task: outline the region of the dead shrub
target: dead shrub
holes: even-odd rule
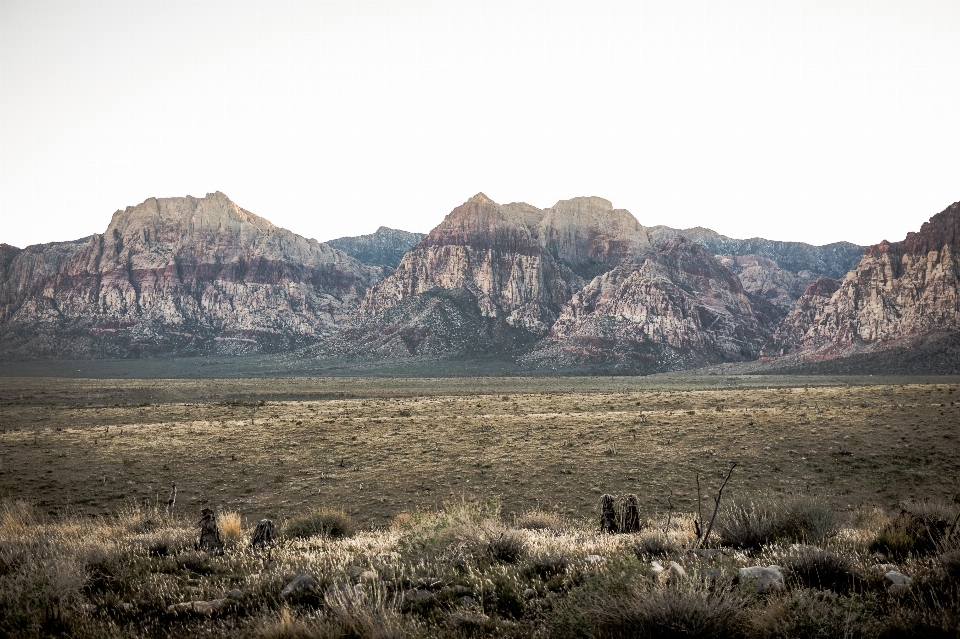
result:
[[[326,592],[325,601],[331,621],[331,626],[339,632],[334,636],[349,637],[360,637],[374,639],[398,639],[404,636],[397,598],[391,598],[384,586],[377,586],[368,591],[356,586],[339,588],[331,588]]]
[[[217,515],[217,524],[222,540],[225,545],[235,547],[242,544],[244,535],[243,533],[241,516],[238,512],[232,511],[231,512],[221,513]]]
[[[356,532],[356,526],[354,520],[342,510],[322,508],[313,511],[303,516],[289,520],[285,526],[284,532],[287,537],[296,538],[307,538],[315,536],[322,536],[335,539],[353,536]]]

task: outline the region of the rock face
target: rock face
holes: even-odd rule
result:
[[[13,355],[71,357],[122,357],[166,354],[241,353],[280,350],[317,340],[335,331],[354,309],[368,288],[382,277],[381,269],[370,267],[329,246],[296,235],[240,208],[220,192],[201,198],[148,199],[140,205],[116,212],[105,233],[78,242],[37,245],[19,251],[5,247],[0,254],[4,266],[0,283],[0,351]]]
[[[585,282],[583,275],[605,270],[652,251],[652,241],[644,228],[627,211],[615,210],[609,202],[600,198],[574,198],[544,211],[523,203],[497,204],[481,193],[455,209],[401,260],[396,272],[371,290],[365,298],[349,338],[376,352],[398,354],[405,351],[415,354],[460,348],[459,342],[472,344],[481,349],[515,347],[548,333],[562,306]]]
[[[413,233],[381,226],[372,234],[350,237],[337,238],[326,243],[367,265],[383,267],[388,274],[396,269],[404,255],[426,236],[420,233]]]
[[[704,248],[682,237],[675,237],[642,263],[623,264],[592,280],[566,304],[547,341],[528,359],[558,366],[582,366],[634,372],[650,372],[717,362],[756,359],[768,334],[758,321],[737,276],[724,267]]]
[[[718,255],[717,257],[722,265],[737,275],[745,291],[752,296],[764,300],[782,310],[784,314],[790,310],[816,276],[812,271],[804,270],[796,273],[780,268],[776,261],[754,254],[746,255]]]
[[[813,282],[778,329],[764,354],[773,356],[796,352],[811,357],[830,357],[874,350],[938,333],[951,334],[960,331],[960,258],[956,252],[960,235],[960,203],[955,203],[923,225],[919,233],[910,233],[904,241],[893,243],[885,241],[866,250],[858,266],[839,283],[823,280]]]
[[[811,274],[810,282],[817,277],[825,276],[840,279],[857,264],[865,248],[846,242],[833,243],[822,246],[815,246],[804,243],[767,240],[762,238],[753,238],[745,240],[726,237],[702,226],[690,229],[675,229],[663,226],[654,226],[649,229],[657,244],[662,244],[678,234],[699,244],[715,255],[744,256],[754,256],[766,258],[775,262],[779,268],[797,274],[808,270]]]

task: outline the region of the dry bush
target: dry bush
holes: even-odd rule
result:
[[[464,501],[447,505],[443,510],[433,513],[418,513],[401,535],[397,545],[402,554],[412,559],[418,557],[431,560],[468,560],[480,557],[490,557],[490,543],[507,532],[499,517],[499,504],[495,502],[470,502]]]
[[[960,548],[953,548],[943,553],[940,557],[940,566],[948,578],[956,582],[960,582]]]
[[[306,538],[314,536],[324,536],[333,539],[338,539],[353,536],[356,532],[356,525],[353,519],[342,510],[326,508],[320,508],[300,517],[294,518],[286,522],[283,533],[288,537],[295,538]]]
[[[347,586],[328,589],[324,598],[332,625],[342,637],[361,637],[373,639],[398,639],[404,636],[402,618],[399,613],[399,602],[395,596],[390,596],[386,588],[379,584],[365,590],[357,586]]]
[[[894,521],[882,530],[870,547],[871,551],[880,552],[896,557],[905,557],[908,553],[928,554],[940,550],[951,532],[957,517],[956,507],[945,502],[925,500],[921,501],[909,501],[901,503],[901,511]]]
[[[637,557],[641,559],[645,559],[663,557],[670,555],[674,555],[680,552],[681,548],[665,534],[658,530],[643,532],[640,537],[633,546],[633,550]]]
[[[227,546],[235,547],[243,544],[244,536],[241,515],[234,510],[229,512],[222,512],[217,515],[217,526],[223,542]]]
[[[788,579],[802,587],[833,591],[839,594],[843,594],[862,589],[866,581],[863,575],[858,572],[850,559],[827,550],[808,546],[794,549],[782,560],[781,564]]]
[[[883,626],[876,619],[876,600],[871,596],[842,597],[831,591],[803,590],[790,591],[781,597],[773,598],[754,622],[755,635],[772,639],[813,639],[839,637],[855,639],[878,637]]]
[[[840,526],[840,520],[836,511],[824,499],[807,495],[800,495],[787,497],[778,501],[776,509],[777,517],[775,528],[775,538],[782,541],[795,541],[807,543],[821,543],[827,538],[836,534]]]
[[[316,618],[304,618],[293,613],[286,605],[276,615],[263,620],[256,635],[263,639],[327,639],[331,635]]]
[[[491,559],[498,562],[507,563],[514,563],[518,561],[524,553],[525,549],[525,545],[523,537],[513,531],[505,530],[500,532],[497,536],[490,539],[487,546],[487,552]]]
[[[747,600],[727,582],[710,586],[694,578],[682,581],[663,583],[640,580],[621,588],[589,584],[574,590],[560,606],[554,626],[557,636],[562,637],[584,636],[601,638],[640,637],[746,637],[750,629],[749,618],[745,609]]]
[[[721,544],[741,548],[759,548],[764,544],[776,540],[783,541],[820,542],[839,531],[839,517],[823,500],[808,496],[792,496],[776,498],[764,497],[748,500],[735,497],[725,506],[720,509],[716,529]]]
[[[539,509],[529,510],[517,516],[514,521],[515,527],[529,530],[546,532],[561,533],[568,529],[569,525],[559,513],[543,511]]]
[[[721,545],[731,546],[739,548],[758,548],[770,540],[775,529],[776,517],[773,506],[765,500],[749,501],[733,498],[729,504],[722,508],[717,520],[716,531]]]

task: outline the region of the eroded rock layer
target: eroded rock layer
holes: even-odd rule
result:
[[[904,241],[893,243],[885,241],[866,250],[858,266],[837,284],[822,280],[813,283],[777,330],[765,354],[773,356],[796,353],[812,357],[831,357],[880,348],[932,334],[948,334],[960,330],[960,258],[957,253],[960,230],[960,203],[955,203],[926,222],[918,233],[910,233]]]
[[[560,367],[579,366],[635,372],[650,372],[723,361],[739,361],[756,358],[768,334],[754,315],[751,304],[736,275],[724,267],[704,248],[681,237],[675,237],[642,263],[623,264],[594,279],[573,297],[563,310],[548,339],[528,360]]]
[[[0,348],[9,355],[73,357],[255,352],[280,350],[319,339],[335,331],[354,309],[370,285],[382,277],[382,270],[367,266],[337,250],[282,229],[239,207],[220,192],[198,199],[193,197],[154,199],[115,213],[106,231],[82,241],[32,246],[21,251],[0,253],[5,263],[0,289]]]

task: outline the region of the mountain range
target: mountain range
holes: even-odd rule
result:
[[[370,235],[318,242],[277,227],[217,192],[201,198],[154,198],[116,213],[105,231],[80,240],[18,248],[0,243],[0,358],[115,358],[287,352],[309,357],[437,360],[479,355],[509,358],[531,372],[651,373],[728,362],[823,362],[884,352],[886,360],[922,341],[929,350],[955,343],[960,332],[960,205],[953,204],[900,242],[864,247],[842,242],[823,246],[760,239],[735,240],[702,228],[644,227],[632,214],[599,197],[577,197],[542,210],[524,203],[497,204],[481,192],[453,210],[427,236],[383,227]]]

